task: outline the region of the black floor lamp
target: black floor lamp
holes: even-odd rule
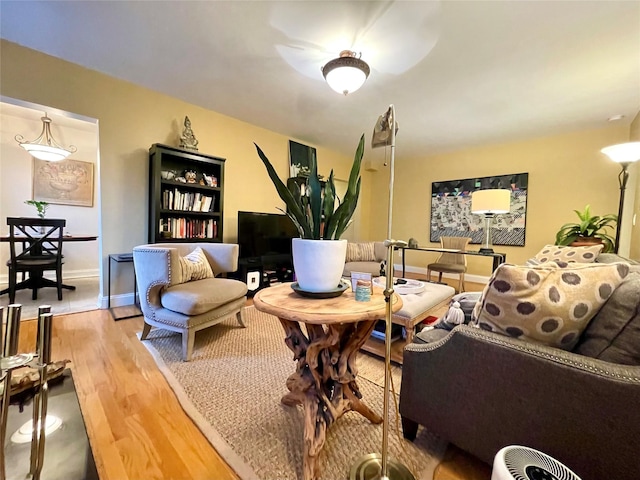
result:
[[[385,317],[385,366],[383,416],[383,439],[381,455],[376,453],[367,454],[358,460],[350,470],[350,480],[416,480],[405,465],[388,460],[389,395],[390,391],[390,367],[391,327],[393,284],[394,271],[393,264],[394,247],[408,245],[403,241],[392,240],[391,236],[395,151],[395,142],[397,127],[394,105],[390,105],[386,113],[379,117],[374,129],[372,140],[372,148],[390,146],[390,171],[387,239],[384,244],[387,249],[387,261],[386,284],[384,293],[386,302]]]
[[[608,156],[612,160],[620,164],[622,168],[618,176],[620,190],[620,194],[618,214],[614,252],[618,253],[620,242],[620,236],[624,203],[625,192],[629,176],[628,167],[633,163],[640,160],[640,141],[636,142],[630,142],[618,144],[603,148],[601,152]]]

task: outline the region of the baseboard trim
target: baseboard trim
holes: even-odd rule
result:
[[[63,281],[66,280],[91,277],[99,277],[99,269],[85,269],[68,271],[63,269]],[[4,284],[8,284],[8,273],[0,274],[0,283]],[[49,271],[44,273],[44,278],[55,280],[55,272]],[[21,278],[20,273],[18,278]]]
[[[136,304],[137,297],[134,297],[133,292],[123,294],[111,295],[111,308],[119,307],[124,306],[128,306]],[[106,295],[100,295],[98,299],[98,305],[100,309],[108,309],[108,299]]]

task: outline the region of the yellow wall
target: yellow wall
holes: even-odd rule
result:
[[[600,148],[628,140],[628,126],[610,126],[601,129],[466,149],[454,152],[430,155],[419,158],[396,157],[393,234],[394,238],[407,239],[414,236],[422,246],[439,246],[429,241],[430,201],[431,182],[529,172],[525,247],[494,246],[494,250],[506,253],[508,262],[520,264],[533,256],[546,244],[554,244],[556,232],[562,224],[577,221],[574,211],[590,204],[594,214],[617,213],[619,194],[617,178],[619,166],[600,153]],[[469,273],[487,277],[491,273],[491,263],[489,259],[469,257]],[[410,252],[407,256],[407,264],[424,268],[438,256],[434,253]],[[373,191],[386,192],[388,183],[388,169],[383,167],[374,176]],[[387,211],[387,197],[372,195],[371,211]],[[380,238],[385,236],[386,225],[376,224],[371,236]],[[398,152],[402,150],[398,138]]]
[[[236,241],[237,210],[276,212],[283,205],[255,151],[254,141],[263,149],[282,178],[288,177],[288,137],[87,69],[71,63],[2,40],[0,44],[0,95],[49,106],[77,114],[98,119],[100,143],[100,174],[102,180],[101,229],[103,272],[107,254],[131,251],[132,247],[147,242],[148,150],[153,143],[177,145],[185,114],[190,118],[201,152],[226,158],[224,241]],[[347,179],[353,156],[345,156],[323,148],[317,148],[319,173],[327,175],[332,167],[337,178]],[[369,198],[369,173],[363,170],[363,199]],[[368,219],[367,204],[362,201],[362,219]],[[358,141],[354,138],[354,152]]]
[[[176,144],[185,114],[189,115],[201,152],[226,158],[224,241],[235,241],[237,210],[274,211],[282,204],[254,150],[253,142],[258,143],[272,161],[282,178],[288,177],[288,137],[78,66],[3,40],[0,44],[0,95],[50,106],[99,120],[102,191],[102,258],[110,253],[125,252],[147,240],[148,148],[153,143]],[[510,263],[523,263],[547,243],[553,243],[556,231],[564,223],[576,220],[573,209],[581,209],[588,203],[597,214],[616,213],[619,195],[617,180],[619,168],[600,153],[601,147],[629,140],[629,126],[610,125],[601,129],[430,155],[419,158],[402,158],[401,138],[396,159],[393,237],[407,240],[413,236],[423,245],[436,245],[429,242],[430,190],[432,181],[525,172],[529,172],[529,184],[526,247],[496,247],[506,253]],[[388,188],[388,168],[380,166],[377,172],[363,171],[360,232],[363,240],[386,239]],[[334,167],[337,178],[347,179],[352,158],[318,147],[319,172],[326,175]],[[469,257],[469,273],[486,276],[491,272],[488,259]],[[406,259],[408,264],[423,267],[436,256],[430,253],[414,253]]]

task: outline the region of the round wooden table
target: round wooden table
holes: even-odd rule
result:
[[[285,331],[285,343],[293,351],[297,369],[285,382],[289,392],[282,397],[281,402],[288,406],[302,405],[304,409],[304,435],[303,472],[305,480],[318,479],[317,457],[325,442],[327,428],[345,413],[354,410],[378,425],[383,419],[362,402],[362,395],[356,382],[357,370],[356,360],[358,351],[369,337],[378,320],[385,318],[386,306],[383,289],[375,287],[369,302],[357,302],[350,288],[339,297],[328,299],[313,299],[300,296],[291,289],[291,282],[260,290],[254,297],[254,308],[278,317]],[[401,310],[402,300],[395,292],[391,298],[393,312]],[[300,327],[305,324],[307,335]]]

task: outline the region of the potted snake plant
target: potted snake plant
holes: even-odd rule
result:
[[[339,238],[351,223],[358,201],[361,183],[360,171],[364,149],[364,133],[360,139],[354,158],[345,195],[341,200],[336,195],[333,170],[332,169],[323,191],[317,172],[317,163],[315,157],[310,158],[308,183],[303,196],[297,183],[289,181],[289,187],[279,178],[271,163],[259,146],[255,144],[259,156],[266,168],[267,172],[279,195],[286,205],[286,213],[298,230],[300,237],[292,239],[292,253],[295,273],[299,288],[305,291],[316,293],[337,290],[345,264],[347,241]]]

